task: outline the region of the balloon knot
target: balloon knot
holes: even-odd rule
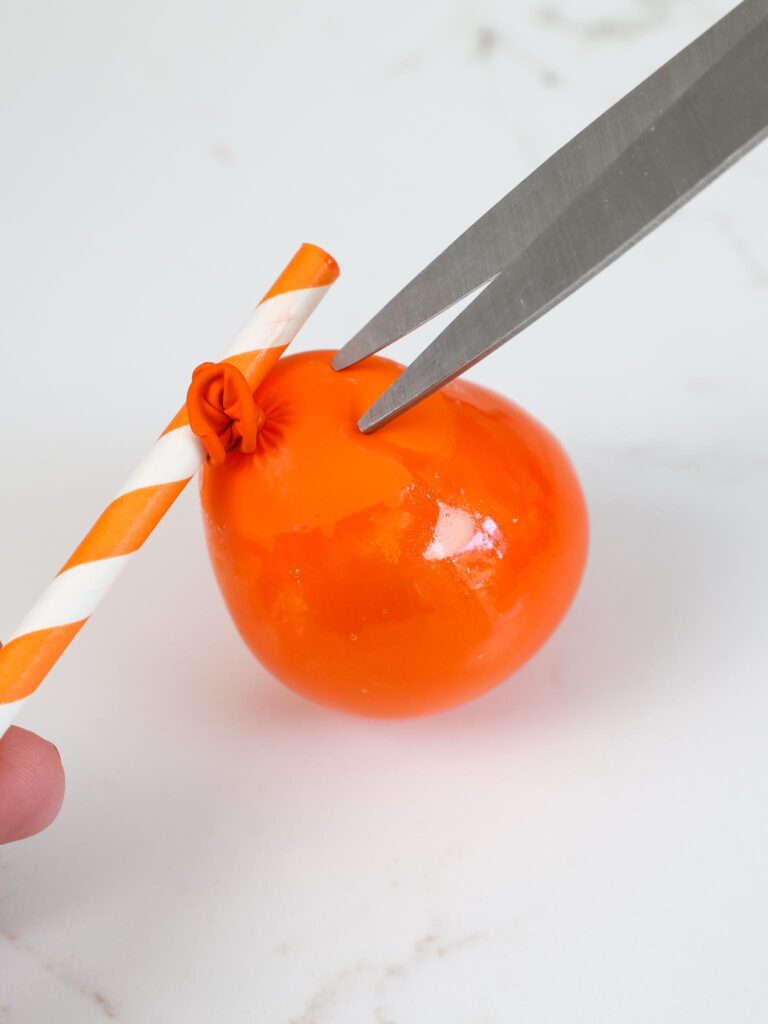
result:
[[[216,467],[224,463],[227,451],[237,446],[245,453],[251,453],[256,450],[258,434],[264,424],[265,418],[263,411],[255,402],[248,382],[238,368],[227,362],[215,363],[203,363],[194,371],[187,397],[187,408],[190,428],[200,439],[208,454],[210,464]]]

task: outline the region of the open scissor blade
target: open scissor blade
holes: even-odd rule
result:
[[[513,337],[604,268],[666,218],[768,134],[768,0],[762,0],[763,19],[640,135],[586,191],[468,306],[408,368],[362,418],[359,425],[364,432],[372,431],[403,412]]]
[[[344,369],[409,333],[487,282],[517,260],[523,252],[583,192],[611,166],[625,150],[765,17],[766,0],[746,0],[584,129],[473,224],[392,299],[336,354],[334,368]]]

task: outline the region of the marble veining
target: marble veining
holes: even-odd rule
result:
[[[84,984],[69,967],[64,964],[49,959],[17,935],[0,927],[0,937],[15,954],[32,958],[48,976],[82,998],[88,1006],[97,1010],[103,1018],[118,1021],[118,1016],[111,1002],[103,993]],[[7,1004],[0,1007],[0,1013],[9,1018],[13,1011],[12,1006]]]
[[[632,40],[636,37],[663,27],[673,6],[670,0],[639,0],[630,13],[607,14],[585,20],[576,20],[559,6],[551,5],[542,6],[538,11],[538,20],[547,28],[576,33],[587,43]]]
[[[346,997],[350,989],[362,987],[371,991],[374,996],[374,1018],[377,1024],[398,1024],[386,1011],[388,988],[393,984],[405,981],[425,963],[435,959],[441,960],[458,954],[467,947],[483,941],[486,937],[478,932],[453,939],[446,939],[437,926],[417,940],[408,954],[400,960],[376,965],[362,960],[324,980],[312,995],[304,1010],[297,1016],[291,1017],[287,1024],[319,1024],[333,1019],[334,1006]]]

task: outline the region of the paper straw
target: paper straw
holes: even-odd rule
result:
[[[199,438],[191,432],[186,405],[176,415],[114,500],[110,503],[6,645],[0,649],[0,737],[95,610],[102,598],[130,559],[138,551],[207,457]],[[254,391],[309,317],[340,272],[333,258],[317,246],[304,244],[260,302],[223,356],[223,360],[236,365]]]

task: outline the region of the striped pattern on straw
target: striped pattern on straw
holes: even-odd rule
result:
[[[0,731],[2,735],[98,605],[131,557],[137,552],[204,461],[206,453],[199,439],[191,432],[185,405],[177,414],[114,500],[110,503],[6,645],[0,649]],[[340,272],[333,258],[316,246],[303,245],[243,326],[222,358],[241,371],[254,391],[311,314]]]

